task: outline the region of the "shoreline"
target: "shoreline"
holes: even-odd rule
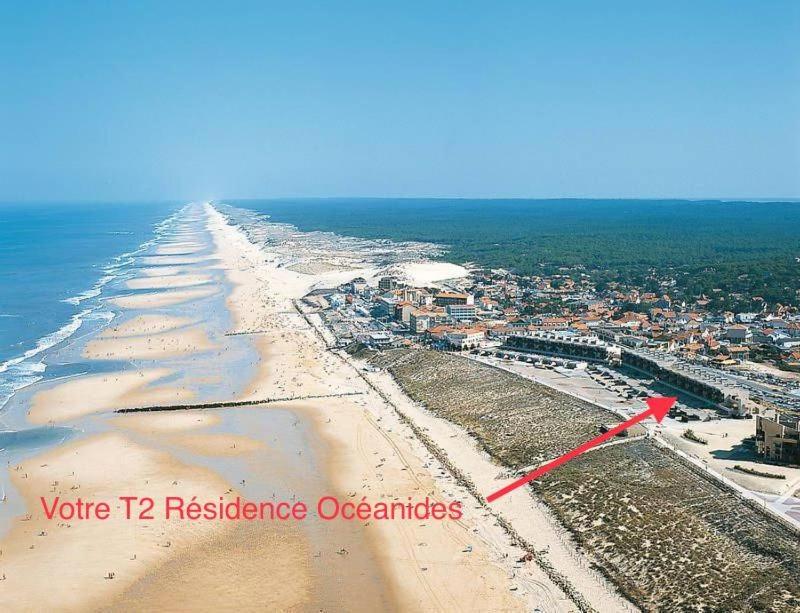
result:
[[[364,269],[307,275],[280,267],[280,257],[254,245],[215,209],[185,206],[169,228],[136,257],[142,264],[171,267],[164,276],[134,268],[135,278],[160,280],[140,294],[114,294],[123,316],[61,348],[63,360],[85,361],[90,371],[36,384],[17,400],[16,409],[33,407],[28,425],[60,423],[76,432],[68,441],[17,453],[9,471],[14,501],[0,510],[14,513],[0,544],[0,569],[4,574],[0,603],[7,608],[134,608],[149,601],[154,607],[165,589],[202,609],[237,603],[244,609],[258,601],[279,608],[352,607],[351,594],[362,595],[361,609],[414,610],[573,610],[572,604],[535,568],[513,562],[522,553],[465,492],[455,487],[445,470],[365,382],[320,345],[315,333],[291,304],[314,284],[332,282]],[[323,493],[346,499],[399,500],[422,498],[465,502],[464,518],[457,521],[358,522],[334,526],[317,522],[302,526],[199,526],[192,522],[111,522],[55,525],[37,506],[39,496],[115,498],[124,495],[161,497],[170,491],[206,497],[238,495],[250,499],[300,495],[310,500]],[[185,403],[244,402],[241,406],[206,410],[115,414],[116,409],[175,402]],[[242,571],[224,579],[210,570],[235,567]],[[266,396],[280,400],[262,407],[254,403]],[[278,566],[282,550],[293,563]],[[23,502],[25,516],[17,515],[17,499]],[[242,330],[260,330],[256,335],[235,335]]]
[[[386,488],[387,473],[375,482],[366,457],[377,455],[383,463],[381,469],[388,470],[389,456],[394,455],[397,463],[392,469],[395,479],[412,493],[439,487],[430,464],[435,461],[418,441],[395,433],[403,426],[387,407],[374,408],[384,403],[357,376],[348,371],[319,341],[313,329],[293,307],[292,301],[304,296],[320,278],[277,267],[276,257],[253,244],[219,212],[215,211],[218,227],[226,237],[225,244],[231,248],[238,247],[240,265],[229,278],[238,286],[229,299],[235,312],[237,304],[253,306],[255,302],[273,311],[274,317],[261,318],[257,309],[246,309],[237,322],[241,329],[267,331],[256,339],[257,345],[266,351],[272,360],[287,365],[289,373],[311,371],[307,377],[294,380],[285,373],[265,365],[258,384],[288,391],[297,390],[307,394],[328,392],[332,389],[361,391],[363,396],[324,402],[294,401],[286,405],[297,407],[312,419],[318,432],[333,448],[334,469],[327,471],[337,490],[344,492],[400,497],[394,487]],[[518,590],[507,584],[503,594],[491,595],[497,587],[484,587],[467,600],[455,595],[470,581],[454,574],[454,568],[431,561],[429,567],[408,563],[421,555],[409,541],[424,539],[426,550],[452,551],[457,559],[466,546],[464,539],[475,540],[470,530],[459,527],[462,537],[458,540],[445,525],[408,526],[391,523],[370,527],[373,546],[386,551],[388,558],[383,566],[395,593],[401,596],[400,608],[414,610],[462,610],[479,598],[491,597],[487,608],[516,608],[536,608],[535,600],[513,604]],[[500,581],[503,553],[487,551],[477,567],[496,568],[494,582]],[[457,567],[468,565],[461,571],[476,580],[472,560],[463,560]],[[261,283],[273,289],[270,296],[259,295],[258,288]],[[470,558],[478,557],[478,544],[473,543]],[[420,485],[417,475],[426,475],[431,480]],[[419,595],[420,590],[433,600],[427,604]],[[374,451],[367,455],[362,451],[365,447]],[[565,610],[561,605],[546,610]],[[478,522],[478,517],[471,516],[470,522]],[[435,581],[425,576],[435,574]],[[275,336],[267,341],[271,331]],[[392,418],[391,427],[385,425]]]

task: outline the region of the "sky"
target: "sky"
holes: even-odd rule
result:
[[[215,199],[330,196],[447,197],[800,198],[800,1],[546,2],[542,1],[368,2],[29,2],[0,0],[0,201]]]

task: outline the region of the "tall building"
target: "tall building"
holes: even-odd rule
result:
[[[460,305],[472,304],[474,300],[472,296],[466,293],[448,292],[440,292],[434,296],[434,302],[437,306]]]
[[[391,291],[397,288],[398,284],[397,280],[393,277],[383,277],[379,279],[378,287],[382,291]]]

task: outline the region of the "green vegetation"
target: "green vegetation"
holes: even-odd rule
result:
[[[770,303],[797,304],[800,273],[800,203],[763,203],[707,201],[563,200],[333,199],[313,200],[238,201],[233,204],[268,214],[276,221],[291,223],[303,230],[320,230],[361,237],[437,242],[450,248],[444,259],[456,262],[474,262],[481,266],[512,269],[522,274],[553,274],[562,266],[565,274],[576,277],[582,271],[589,272],[601,288],[616,281],[655,291],[659,289],[659,281],[671,277],[676,285],[668,291],[676,298],[691,298],[706,294],[712,301],[711,308],[758,308],[751,298],[760,297]]]
[[[692,466],[647,439],[632,439],[627,442],[594,450],[558,468],[532,484],[533,490],[550,508],[607,577],[629,598],[644,611],[800,611],[800,556],[796,534]],[[407,393],[436,414],[468,429],[496,461],[515,470],[553,457],[595,434],[599,424],[615,419],[607,412],[515,375],[459,356],[422,350],[396,350],[372,355],[371,363],[387,368]]]
[[[617,421],[615,416],[589,403],[560,393],[513,374],[455,355],[427,350],[396,350],[378,354],[370,360],[374,365],[387,368],[397,379],[410,397],[426,406],[437,415],[461,425],[486,446],[487,451],[508,467],[520,469],[557,457],[597,434],[601,425]]]
[[[736,495],[648,440],[641,440],[588,453],[547,475],[535,488],[582,545],[594,554],[604,571],[645,611],[796,611],[800,605],[800,588],[796,580],[800,567],[796,535],[739,499]]]
[[[686,439],[700,444],[707,445],[709,441],[699,436],[691,429],[687,429],[682,433],[682,437]]]
[[[756,476],[775,479],[786,479],[786,475],[775,473],[771,473],[757,470],[737,464],[733,468],[733,470]]]

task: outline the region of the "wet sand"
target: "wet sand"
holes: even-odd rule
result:
[[[182,284],[169,275],[159,290],[112,299],[113,304],[133,314],[88,341],[81,355],[91,361],[143,360],[150,366],[70,377],[46,386],[32,395],[27,419],[32,423],[62,423],[88,429],[87,434],[47,452],[32,455],[12,470],[11,480],[24,503],[26,515],[16,517],[0,543],[0,570],[7,577],[0,585],[0,607],[7,610],[170,609],[216,610],[220,608],[317,610],[322,607],[346,608],[354,593],[360,594],[355,610],[393,609],[393,595],[380,578],[368,539],[350,526],[321,526],[272,522],[134,521],[119,519],[76,523],[46,520],[38,496],[112,500],[124,495],[151,496],[157,500],[168,494],[213,500],[222,495],[232,498],[238,491],[257,500],[268,500],[279,487],[287,497],[304,490],[310,500],[316,492],[337,493],[304,462],[303,470],[292,469],[288,448],[281,448],[267,421],[255,429],[227,423],[220,412],[192,411],[111,415],[118,408],[183,403],[197,398],[189,381],[219,381],[226,368],[224,350],[207,357],[209,349],[217,349],[198,320],[169,312],[201,312],[190,305],[227,289],[213,280],[215,269],[194,266],[194,280],[210,280],[204,290],[170,290]],[[208,243],[165,245],[156,250],[165,261],[185,260],[185,251],[208,249]],[[325,456],[324,443],[315,442],[312,455]],[[219,266],[215,259],[199,256],[202,266]],[[305,449],[302,437],[290,449]],[[266,407],[252,409],[269,418]],[[213,342],[226,340],[218,330]],[[181,357],[180,368],[173,367],[175,356]]]
[[[211,287],[204,287],[199,289],[165,292],[155,292],[132,294],[111,299],[110,302],[116,306],[125,309],[156,309],[176,305],[210,296],[215,292],[215,288]]]
[[[189,390],[166,385],[160,386],[152,384],[172,373],[169,369],[161,368],[139,371],[126,371],[78,377],[56,385],[38,393],[33,397],[29,414],[30,422],[36,424],[61,423],[95,413],[125,408],[163,404],[174,404],[190,400],[194,394]]]
[[[217,345],[211,342],[201,326],[194,327],[154,334],[103,337],[90,341],[83,352],[85,358],[100,360],[150,360],[213,350]]]
[[[212,280],[210,276],[202,274],[175,274],[171,275],[148,276],[136,278],[127,281],[128,288],[138,290],[153,289],[176,288],[203,285],[211,282]]]
[[[109,609],[378,610],[445,611],[574,610],[571,601],[536,568],[515,561],[524,554],[462,488],[458,486],[394,412],[345,361],[329,351],[292,303],[324,276],[306,275],[281,268],[211,207],[188,208],[176,232],[139,263],[174,273],[140,278],[167,279],[159,288],[110,300],[129,315],[86,344],[85,358],[96,361],[146,360],[131,369],[73,377],[43,389],[32,397],[30,422],[74,424],[88,432],[72,442],[26,459],[12,477],[31,518],[17,517],[1,543],[0,570],[9,577],[0,586],[0,607],[7,609]],[[42,518],[38,496],[114,498],[121,495],[160,496],[175,492],[200,498],[293,496],[313,502],[323,495],[375,502],[431,499],[464,503],[464,518],[450,521],[260,522],[125,521],[89,522],[62,526]],[[112,414],[116,408],[202,401],[191,381],[224,381],[234,341],[249,343],[256,357],[252,378],[244,384],[236,400],[297,396],[300,400],[234,409]],[[258,332],[250,336],[229,337],[202,324],[191,314],[208,300],[217,300],[229,290],[216,279],[220,270],[232,285],[225,301],[231,317],[230,332]],[[176,266],[211,281],[197,289],[175,289]],[[343,393],[358,395],[310,400],[304,396]],[[214,241],[210,246],[203,236],[206,227]]]

